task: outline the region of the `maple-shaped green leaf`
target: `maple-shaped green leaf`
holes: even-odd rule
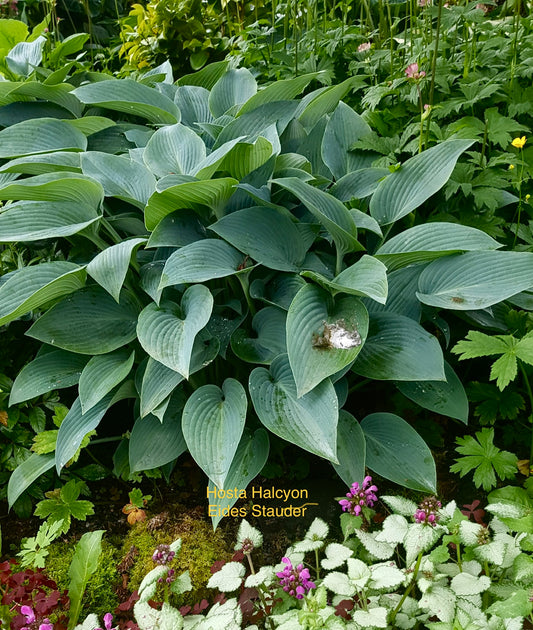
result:
[[[46,430],[48,431],[43,431],[34,436],[33,440],[33,444],[31,450],[40,455],[42,455],[53,452],[56,446],[58,430]]]
[[[533,331],[519,339],[511,335],[496,335],[492,336],[476,331],[470,330],[464,340],[460,341],[452,348],[452,352],[460,355],[459,360],[475,358],[500,354],[503,355],[492,364],[490,375],[490,380],[496,380],[496,385],[501,391],[517,376],[517,359],[533,366]]]
[[[502,480],[514,477],[517,470],[517,457],[512,453],[498,449],[494,444],[494,429],[484,428],[475,434],[477,439],[471,436],[467,436],[463,438],[457,438],[458,445],[455,450],[462,455],[450,468],[450,472],[459,473],[462,478],[474,469],[473,481],[477,488],[482,486],[484,490],[489,490],[497,485],[496,475]]]
[[[78,520],[86,520],[87,516],[94,514],[93,504],[89,501],[83,500],[77,500],[85,484],[74,479],[67,482],[62,488],[46,493],[49,498],[39,502],[36,507],[34,514],[44,519],[50,524],[61,523],[61,529],[62,533],[66,533],[70,527],[71,519],[73,517]]]
[[[474,409],[474,415],[479,417],[481,425],[492,425],[498,419],[504,419],[514,420],[522,410],[526,408],[525,401],[522,395],[510,388],[500,392],[494,384],[474,382],[467,388],[469,402],[478,403]]]

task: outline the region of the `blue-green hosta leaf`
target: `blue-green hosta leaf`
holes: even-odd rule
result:
[[[120,294],[129,266],[131,258],[136,248],[148,240],[144,238],[134,238],[122,242],[107,248],[94,257],[87,267],[87,272],[119,303]]]
[[[226,154],[220,165],[221,170],[227,171],[230,176],[240,180],[266,163],[272,156],[275,148],[273,142],[278,140],[277,135],[272,138],[267,138],[260,136],[252,141],[242,140],[234,145]]]
[[[258,299],[268,304],[279,307],[287,311],[292,301],[297,293],[306,283],[302,277],[296,274],[282,273],[278,273],[272,278],[254,280],[250,287],[250,294],[254,299]]]
[[[303,263],[308,247],[295,224],[284,212],[278,211],[273,208],[259,207],[253,207],[233,212],[208,227],[238,249],[269,268],[282,271],[298,271]]]
[[[533,286],[533,254],[528,252],[504,251],[485,251],[481,252],[469,252],[455,257],[435,260],[420,274],[417,296],[421,302],[438,307],[456,310],[469,310],[482,309],[498,303]]]
[[[167,260],[161,276],[160,289],[172,285],[203,282],[216,278],[220,278],[236,274],[244,268],[245,260],[243,255],[236,249],[224,241],[217,239],[204,239],[185,246],[172,254]]]
[[[158,224],[152,233],[147,244],[147,248],[158,247],[183,247],[199,240],[206,238],[206,229],[195,212],[190,209],[182,209],[165,216]]]
[[[83,230],[100,219],[95,207],[83,204],[75,204],[66,201],[60,202],[38,201],[21,201],[9,205],[7,210],[0,214],[0,242],[31,241],[69,236],[77,233]]]
[[[181,86],[177,88],[174,100],[181,113],[181,123],[197,131],[196,123],[212,123],[214,120],[209,108],[208,102],[209,98],[209,92],[205,87],[195,86]]]
[[[373,194],[377,187],[379,182],[391,172],[387,169],[371,167],[367,168],[361,168],[353,172],[349,172],[338,180],[330,189],[330,193],[341,201],[346,202],[355,199],[363,199]]]
[[[136,326],[139,308],[137,303],[128,292],[123,291],[119,305],[102,287],[91,285],[80,290],[57,303],[34,323],[27,333],[29,336],[56,347],[82,354],[106,354],[132,341],[136,336]]]
[[[240,136],[225,143],[214,150],[208,155],[198,164],[196,166],[190,174],[201,180],[207,180],[213,177],[213,176],[217,171],[222,169],[222,165],[227,156],[233,148],[241,141],[245,140],[245,136]]]
[[[350,107],[344,103],[340,102],[331,117],[326,127],[322,142],[322,159],[337,180],[348,174],[365,166],[368,159],[363,152],[349,151],[350,147],[364,136],[372,132],[367,122]]]
[[[61,202],[68,202],[90,206],[98,208],[104,198],[104,190],[100,184],[82,175],[68,172],[48,173],[7,183],[0,188],[0,200],[56,201]]]
[[[390,271],[409,265],[428,261],[462,251],[485,250],[495,250],[502,246],[486,233],[474,228],[458,224],[443,222],[433,222],[419,225],[403,231],[382,245],[375,254],[376,258],[382,261]]]
[[[35,70],[36,67],[40,65],[42,58],[42,53],[43,47],[46,42],[46,37],[40,36],[31,41],[20,42],[13,47],[5,57],[5,61],[10,71],[17,75],[26,77]]]
[[[178,458],[187,448],[182,432],[181,421],[181,407],[173,406],[164,415],[162,422],[153,415],[137,419],[133,427],[129,442],[129,463],[131,472],[153,469],[164,465]]]
[[[357,228],[348,210],[343,203],[331,195],[316,188],[295,177],[274,179],[274,183],[284,188],[296,196],[320,222],[332,236],[337,248],[343,253],[363,250],[363,246],[357,241]]]
[[[26,81],[13,90],[10,94],[25,97],[31,97],[36,98],[40,102],[54,103],[67,110],[77,117],[82,115],[83,106],[76,97],[70,93],[73,88],[73,86],[66,83],[62,83],[57,85],[46,85],[38,81]],[[78,129],[83,132],[84,129]],[[80,120],[80,118],[75,119]]]
[[[287,355],[279,355],[272,363],[269,370],[262,368],[253,369],[249,379],[249,390],[257,416],[268,429],[283,439],[304,449],[336,463],[338,407],[338,403],[334,388],[330,380],[326,379],[304,396],[297,397],[296,384],[293,377]]]
[[[286,311],[273,306],[263,308],[257,312],[252,321],[252,327],[256,334],[256,337],[249,337],[247,331],[242,328],[238,328],[231,337],[231,347],[235,355],[244,361],[269,365],[275,357],[287,351],[286,340]]]
[[[332,464],[337,473],[345,483],[350,487],[355,481],[362,485],[365,475],[366,447],[364,434],[359,423],[354,416],[344,410],[340,410],[337,431],[337,457],[339,464]]]
[[[248,485],[260,472],[267,461],[269,450],[269,442],[268,433],[263,429],[258,429],[251,437],[245,430],[241,439],[226,478],[226,487],[231,488],[245,489]],[[224,498],[214,498],[219,496],[218,489],[210,480],[208,489],[209,513],[215,529],[227,510],[235,504],[239,497],[238,493],[228,498],[227,494]]]
[[[287,343],[288,357],[296,385],[298,398],[308,393],[326,378],[336,373],[354,361],[364,344],[368,330],[368,316],[365,308],[358,298],[349,296],[333,299],[329,293],[313,284],[308,284],[299,291],[292,302],[287,315]]]
[[[443,353],[437,339],[423,329],[420,325],[410,318],[392,313],[376,313],[371,317],[367,340],[352,369],[356,373],[365,377],[380,380],[417,381],[424,380],[445,380]]]
[[[86,275],[85,269],[73,263],[61,261],[56,261],[22,268],[14,274],[0,286],[0,325],[4,325],[24,314],[62,296],[76,291],[84,286]]]
[[[155,192],[156,184],[155,176],[143,165],[129,158],[97,151],[87,151],[81,157],[81,166],[84,174],[89,176],[101,183],[105,191],[106,196],[117,197],[143,209],[150,197]]]
[[[460,155],[473,144],[475,140],[448,140],[425,151],[409,159],[397,170],[385,178],[379,185],[370,201],[370,214],[382,225],[386,225],[394,222],[413,211],[444,186],[451,174]]]
[[[337,276],[333,280],[329,280],[320,274],[312,271],[304,271],[301,275],[312,279],[323,287],[328,289],[334,293],[345,293],[353,295],[369,297],[382,304],[386,303],[388,290],[387,277],[387,270],[384,264],[375,258],[365,254],[360,260],[343,271]]]
[[[69,387],[78,383],[81,373],[88,360],[87,356],[72,353],[61,350],[54,350],[38,356],[21,370],[14,381],[10,394],[9,405],[14,405],[36,397],[53,390]]]
[[[364,81],[359,77],[350,77],[343,82],[336,85],[317,90],[306,98],[301,100],[297,118],[306,129],[312,129],[320,119],[337,108],[340,101],[352,90],[356,88],[363,87]],[[361,124],[357,125],[361,128]]]
[[[204,88],[207,90],[211,90],[214,85],[227,70],[229,63],[228,61],[222,61],[209,64],[198,71],[181,77],[176,81],[178,86],[199,86]]]
[[[0,158],[11,158],[55,151],[84,151],[87,147],[87,138],[79,131],[75,129],[66,122],[52,118],[40,118],[27,120],[10,126],[0,131]]]
[[[395,414],[387,413],[374,413],[365,417],[361,423],[361,427],[364,433],[366,444],[366,465],[372,470],[381,476],[402,486],[424,492],[436,493],[436,472],[435,463],[430,450],[416,431],[404,420]]]
[[[142,419],[149,414],[162,403],[183,380],[183,376],[177,372],[160,363],[151,357],[149,357],[143,377],[140,395],[140,414]]]
[[[406,316],[418,322],[421,316],[421,305],[416,296],[416,292],[418,288],[418,279],[426,264],[420,264],[404,267],[392,272],[388,273],[387,277],[388,291],[387,301],[384,305],[373,301],[364,300],[366,306],[371,316],[376,313],[388,312]]]
[[[218,80],[211,90],[209,98],[209,106],[212,113],[215,118],[220,117],[233,107],[242,105],[257,92],[257,83],[250,71],[244,68],[238,69],[230,69]]]
[[[0,167],[0,172],[24,173],[31,175],[39,175],[44,173],[60,171],[65,172],[81,172],[81,168],[80,163],[82,154],[69,151],[58,151],[53,153],[47,153],[35,155],[31,155],[9,161]]]
[[[281,135],[293,117],[298,106],[298,101],[282,101],[266,103],[260,106],[239,116],[234,120],[225,125],[216,139],[215,146],[216,148],[220,147],[237,138],[254,138],[263,134],[263,132],[274,124],[276,125],[277,132]]]
[[[81,86],[72,92],[81,102],[90,105],[96,105],[109,109],[144,118],[154,123],[171,124],[179,122],[180,113],[174,102],[157,90],[141,84],[130,79],[111,79]]]
[[[402,382],[397,384],[398,389],[407,397],[426,409],[442,415],[457,419],[467,425],[468,419],[469,408],[467,395],[461,382],[456,374],[449,364],[445,362],[444,367],[446,381],[422,381]]]
[[[93,407],[117,385],[123,381],[131,370],[135,356],[135,352],[130,352],[125,349],[121,349],[108,354],[96,356],[91,359],[84,368],[79,381],[79,397],[83,414]]]
[[[45,455],[32,454],[29,458],[23,461],[15,470],[10,477],[7,488],[7,496],[9,509],[28,487],[37,479],[49,470],[54,467],[54,453],[50,453]]]
[[[203,285],[193,285],[186,290],[182,297],[181,308],[175,303],[168,301],[162,301],[159,307],[153,303],[148,305],[140,314],[137,329],[139,341],[148,354],[156,360],[179,373],[185,378],[189,377],[191,358],[194,340],[199,331],[208,323],[213,307],[213,297],[207,288]]]
[[[191,129],[181,124],[160,127],[152,136],[146,146],[143,156],[143,160],[150,170],[159,178],[169,174],[194,174],[195,168],[206,158],[206,146],[200,137]]]
[[[254,95],[245,102],[238,112],[238,117],[268,103],[283,101],[291,101],[303,91],[311,81],[317,77],[319,73],[309,73],[294,78],[279,80],[261,89]]]
[[[154,411],[175,389],[184,379],[182,375],[157,361],[149,356],[144,372],[140,392],[140,412],[141,418]],[[220,345],[219,340],[209,336],[208,332],[202,331],[196,336],[192,351],[190,373],[193,374],[207,365],[216,358]]]
[[[247,409],[246,393],[242,385],[234,379],[229,378],[224,381],[221,389],[214,385],[205,385],[195,390],[188,399],[182,414],[182,426],[183,434],[191,455],[213,483],[223,489],[226,479],[244,429]]]
[[[177,208],[194,210],[206,207],[217,213],[224,205],[234,191],[234,186],[239,182],[232,178],[221,178],[213,180],[202,180],[179,183],[160,192],[155,192],[148,201],[145,211],[145,222],[148,229],[153,230],[162,219]]]
[[[55,454],[55,463],[58,474],[60,474],[61,470],[77,452],[81,444],[83,439],[87,433],[96,429],[112,402],[113,398],[113,392],[110,392],[83,415],[80,399],[76,398],[67,415],[64,419],[58,431]]]

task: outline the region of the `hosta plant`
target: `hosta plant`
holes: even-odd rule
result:
[[[54,453],[32,455],[17,468],[9,481],[8,496],[11,505],[40,474],[55,467],[58,474],[104,417],[111,427],[115,403],[130,399],[131,433],[118,447],[114,463],[126,462],[132,472],[163,466],[168,475],[176,459],[187,449],[208,477],[211,488],[245,488],[268,458],[268,432],[330,461],[344,481],[363,480],[365,466],[395,482],[420,491],[435,491],[435,466],[429,449],[409,424],[397,415],[378,411],[358,421],[360,389],[376,380],[394,382],[403,394],[429,410],[467,422],[468,408],[465,391],[432,330],[445,326],[439,311],[480,312],[532,286],[533,253],[501,250],[502,245],[480,230],[445,221],[423,222],[424,210],[449,178],[457,160],[476,140],[451,138],[390,169],[371,166],[378,154],[351,147],[371,132],[367,122],[341,100],[354,87],[353,81],[313,90],[314,73],[260,87],[249,71],[216,64],[173,82],[168,63],[139,80],[98,77],[76,88],[68,79],[55,87],[27,79],[39,97],[27,118],[0,131],[1,187],[0,242],[55,243],[56,258],[3,276],[0,288],[0,325],[32,312],[34,321],[25,334],[43,343],[36,357],[22,369],[11,389],[11,405],[55,389],[76,386],[79,393],[58,431]],[[2,83],[6,101],[18,102],[18,84]],[[56,118],[47,117],[43,98],[55,103]]]
[[[455,630],[459,628],[501,630],[521,630],[533,617],[533,526],[531,518],[533,503],[530,483],[528,490],[514,487],[501,488],[489,496],[490,521],[486,523],[471,522],[452,502],[444,506],[434,497],[428,497],[419,504],[399,496],[382,496],[389,513],[379,527],[368,526],[374,514],[368,501],[358,516],[350,510],[340,518],[344,539],[340,542],[331,542],[328,525],[319,518],[314,520],[304,538],[290,547],[278,565],[255,568],[251,558],[262,543],[262,534],[246,521],[241,521],[236,548],[246,559],[225,563],[210,579],[208,585],[226,594],[235,593],[239,596],[216,604],[206,613],[182,616],[172,603],[172,593],[180,593],[190,586],[186,576],[176,577],[171,567],[171,548],[156,550],[153,561],[158,565],[147,575],[140,588],[140,598],[134,609],[136,621],[141,630],[154,630],[161,627],[196,630],[214,630],[264,627],[285,630],[327,629],[424,628],[431,630]],[[159,583],[165,588],[165,600],[161,607],[147,603],[155,594]],[[91,615],[77,630],[94,630],[98,625]],[[256,625],[247,622],[243,613],[250,617],[250,608],[255,608]]]

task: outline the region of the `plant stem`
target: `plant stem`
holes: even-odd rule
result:
[[[319,580],[320,578],[320,566],[319,562],[318,549],[315,549],[315,553],[316,571],[316,579]]]
[[[527,373],[523,364],[520,360],[519,363],[520,368],[529,397],[530,407],[530,414],[533,415],[533,394],[530,382]],[[533,427],[532,425],[531,434],[531,440],[530,449],[529,462],[530,470],[533,466]]]
[[[393,610],[390,621],[392,627],[394,627],[394,622],[397,615],[403,604],[414,587],[419,570],[422,558],[422,552],[420,552],[418,556],[416,564],[414,569],[413,576],[411,581],[394,610]]]
[[[262,592],[261,588],[256,588],[257,592],[260,598],[265,616],[268,620],[269,627],[274,630],[273,622],[268,616],[266,604],[266,601]],[[251,573],[254,575],[256,574],[254,567],[251,557],[251,553],[244,553],[248,561]]]
[[[431,79],[429,97],[429,112],[427,120],[426,142],[426,146],[429,140],[430,125],[434,101],[434,92],[436,72],[436,67],[439,47],[443,0],[439,0],[438,7],[437,21],[436,32],[433,51],[431,69]]]

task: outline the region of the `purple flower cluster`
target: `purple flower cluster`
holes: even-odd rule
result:
[[[349,512],[357,516],[361,514],[362,508],[366,506],[373,507],[374,503],[378,500],[376,495],[377,489],[376,485],[372,485],[372,476],[366,476],[361,487],[359,485],[357,481],[353,483],[350,490],[346,495],[347,499],[340,500],[339,503],[342,507],[343,511]]]
[[[294,596],[298,599],[302,599],[306,595],[309,590],[316,588],[316,586],[310,579],[310,574],[308,569],[301,564],[294,568],[290,559],[284,556],[281,561],[286,564],[285,568],[281,572],[275,573],[280,580],[280,584],[285,592],[287,592],[290,596]]]
[[[175,552],[170,550],[170,546],[166,544],[159,544],[153,554],[152,558],[153,562],[159,565],[166,565],[170,563],[175,556]]]
[[[26,605],[21,606],[21,614],[25,616],[26,620],[25,623],[28,624],[19,630],[33,630],[33,628],[37,628],[35,613],[31,607]],[[48,619],[44,619],[43,623],[39,623],[38,630],[53,630],[53,626]]]
[[[441,502],[436,499],[436,497],[427,497],[420,503],[418,508],[415,512],[414,517],[416,523],[429,525],[435,527],[439,519],[438,510],[442,507]]]
[[[170,568],[167,570],[167,574],[166,578],[161,577],[158,579],[158,583],[162,583],[164,578],[166,582],[168,584],[169,584],[174,581],[175,577],[175,570]]]

